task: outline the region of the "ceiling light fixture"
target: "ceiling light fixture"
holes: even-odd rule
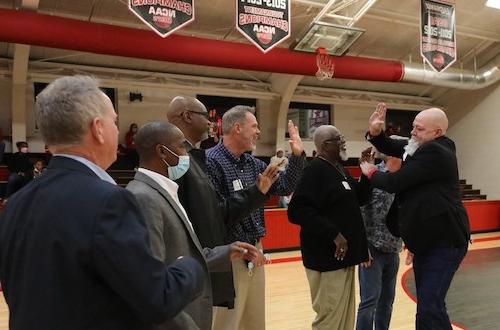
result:
[[[486,5],[487,6],[493,8],[500,9],[500,0],[487,0]]]

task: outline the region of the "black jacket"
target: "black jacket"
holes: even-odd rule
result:
[[[189,256],[167,265],[152,256],[147,229],[135,199],[131,193],[122,188],[102,180],[83,163],[64,157],[53,157],[43,176],[33,181],[10,198],[0,221],[0,278],[6,301],[10,308],[10,329],[101,329],[105,330],[142,329],[152,329],[153,325],[177,314],[201,292],[204,273],[199,264]]]
[[[459,177],[454,142],[449,138],[442,136],[419,147],[413,156],[406,157],[400,170],[394,173],[374,173],[371,182],[373,186],[387,191],[396,193],[396,202],[398,207],[399,231],[408,249],[416,254],[437,247],[460,246],[466,245],[470,237],[469,220],[461,199],[459,187]],[[388,155],[402,158],[407,141],[390,139],[383,134],[369,140],[378,150]]]
[[[365,177],[358,183],[344,170],[346,178],[328,162],[319,158],[314,158],[305,169],[288,207],[288,217],[290,222],[301,226],[300,234],[303,263],[306,268],[322,272],[336,270],[358,264],[368,259],[368,246],[363,221],[360,210],[360,205],[366,203],[370,194],[368,183]],[[334,239],[340,232],[347,240],[348,248],[345,260],[338,260],[334,257],[335,249]],[[343,182],[347,182],[350,188],[346,187]]]
[[[179,186],[178,194],[182,205],[185,209],[202,246],[211,248],[226,244],[227,228],[231,227],[231,223],[242,219],[265,202],[267,196],[261,193],[255,185],[251,187],[237,192],[231,197],[226,199],[219,196],[205,170],[205,150],[193,148],[189,151],[190,161],[190,167],[186,174],[176,181]],[[217,272],[211,274],[213,301],[214,306],[223,306],[232,308],[234,304],[234,292],[232,272]]]

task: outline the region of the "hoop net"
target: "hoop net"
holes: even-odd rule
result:
[[[316,74],[317,79],[322,81],[323,80],[330,79],[333,77],[334,71],[335,66],[333,60],[329,54],[328,56],[328,54],[324,48],[319,48],[316,50],[317,56],[316,54],[316,59],[318,70]]]

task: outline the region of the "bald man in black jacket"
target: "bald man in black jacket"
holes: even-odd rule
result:
[[[386,108],[385,104],[379,104],[369,121],[368,139],[377,149],[387,155],[403,158],[402,168],[394,173],[379,173],[372,164],[362,163],[361,167],[364,174],[370,178],[373,186],[396,194],[396,201],[399,223],[399,232],[409,250],[414,254],[413,263],[417,292],[417,306],[416,329],[452,329],[445,305],[445,297],[454,275],[466,254],[470,237],[469,221],[461,200],[457,162],[454,142],[445,136],[448,125],[446,114],[438,108],[432,108],[419,112],[413,123],[410,141],[389,139],[382,131],[382,126],[385,120]]]

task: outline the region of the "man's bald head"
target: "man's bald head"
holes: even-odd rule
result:
[[[425,143],[433,140],[446,134],[448,126],[448,120],[446,114],[441,109],[435,108],[430,108],[420,112],[415,118],[413,122],[413,128],[411,133],[412,137],[410,141],[413,141],[419,145],[421,145]]]
[[[444,111],[438,108],[430,108],[420,112],[415,118],[419,117],[423,120],[432,125],[442,130],[442,134],[443,136],[446,132],[448,127],[448,119]]]
[[[176,96],[171,102],[167,110],[167,117],[168,121],[178,127],[183,133],[188,141],[193,145],[195,145],[208,137],[208,132],[211,124],[208,118],[208,113],[206,108],[200,101],[195,98],[187,96]]]
[[[314,135],[313,139],[319,156],[327,159],[332,162],[336,162],[342,160],[347,160],[347,154],[345,145],[345,141],[339,130],[335,126],[329,125],[322,125],[316,129]]]
[[[321,151],[324,145],[325,141],[333,139],[337,139],[340,135],[340,131],[334,126],[330,125],[322,125],[316,129],[314,133],[313,140],[317,150]]]
[[[167,117],[170,123],[176,118],[180,118],[182,114],[187,111],[196,112],[207,112],[206,107],[197,99],[193,97],[185,96],[176,96],[171,102],[167,110]]]

